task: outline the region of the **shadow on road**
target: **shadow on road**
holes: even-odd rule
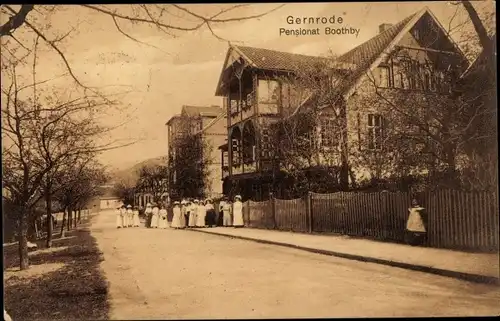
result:
[[[30,254],[30,269],[23,271],[18,270],[17,245],[4,250],[4,264],[5,307],[14,320],[46,320],[50,319],[69,320],[85,319],[89,320],[108,319],[109,308],[108,299],[108,287],[99,266],[102,260],[102,254],[99,250],[95,239],[90,235],[89,224],[85,224],[74,230],[66,233],[66,237],[54,240],[53,248],[48,249],[42,248]]]

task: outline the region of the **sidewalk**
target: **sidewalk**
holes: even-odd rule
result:
[[[443,249],[429,248],[390,243],[386,243],[362,239],[356,239],[345,236],[314,235],[280,231],[245,228],[231,228],[218,227],[214,228],[193,229],[194,231],[231,237],[264,243],[295,248],[312,252],[356,260],[381,264],[462,279],[482,283],[500,283],[499,254],[470,253]]]

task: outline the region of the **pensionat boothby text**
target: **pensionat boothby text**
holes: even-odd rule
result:
[[[323,35],[321,34],[328,35],[354,35],[358,37],[360,29],[359,28],[345,27],[336,27],[338,28],[330,27],[325,27],[324,29],[316,28],[301,28],[295,29],[279,28],[279,36],[307,36],[312,35],[310,36]]]

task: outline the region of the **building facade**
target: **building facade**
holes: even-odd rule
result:
[[[168,156],[170,172],[169,185],[172,198],[189,197],[218,197],[222,194],[221,171],[221,162],[217,147],[224,143],[226,136],[225,112],[218,106],[183,106],[180,114],[173,117],[167,122],[168,148]],[[201,182],[196,178],[202,178]]]
[[[417,146],[411,146],[405,155],[394,152],[398,139],[420,131],[426,131],[423,136],[435,135],[432,122],[410,121],[414,118],[421,120],[429,118],[430,106],[453,106],[450,101],[451,85],[468,64],[467,59],[427,7],[395,24],[382,23],[378,35],[337,58],[326,58],[292,54],[265,49],[230,45],[215,93],[223,98],[227,117],[227,144],[220,146],[222,164],[224,194],[242,194],[244,198],[258,199],[287,186],[283,182],[287,174],[298,169],[311,175],[318,175],[318,167],[334,169],[339,190],[357,182],[386,177],[402,172],[409,174],[424,172],[437,164],[410,164],[402,169],[398,158],[406,157],[410,160],[427,154]]]

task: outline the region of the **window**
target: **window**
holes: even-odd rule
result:
[[[233,99],[231,99],[230,103],[230,107],[231,115],[232,115],[239,112],[238,105],[238,101]]]
[[[413,37],[417,40],[420,40],[420,34],[418,29],[414,29],[412,33]]]
[[[246,97],[246,107],[250,108],[253,104],[254,98],[254,91],[253,91],[249,93],[248,93]]]
[[[278,108],[280,92],[280,87],[278,82],[274,80],[259,80],[258,89],[259,103],[260,109],[262,113],[269,113],[274,114],[278,113]]]
[[[223,151],[222,154],[222,166],[229,166],[228,152],[227,151]]]
[[[261,155],[263,159],[269,159],[270,157],[270,148],[271,150],[270,141],[269,130],[267,129],[263,129],[261,133]]]
[[[321,142],[322,146],[327,147],[332,147],[337,146],[338,142],[335,136],[335,130],[336,128],[334,119],[322,119],[321,122]]]
[[[379,68],[378,66],[378,79],[376,80],[379,87],[385,88],[390,87],[390,81],[389,77],[390,73],[389,72],[389,68],[384,66],[380,66]]]
[[[285,109],[289,109],[292,107],[291,98],[291,85],[287,83],[283,83],[281,88],[282,108]]]
[[[240,165],[241,161],[240,156],[240,148],[238,139],[232,139],[232,154],[233,166],[237,166]]]
[[[383,136],[383,117],[378,114],[368,114],[368,149],[375,150],[379,150],[382,148]]]

